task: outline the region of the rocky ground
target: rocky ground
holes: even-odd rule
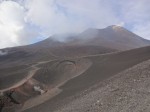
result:
[[[149,112],[150,108],[150,60],[139,64],[118,74],[113,77],[102,82],[83,92],[77,97],[72,97],[72,98],[69,103],[65,104],[60,108],[59,108],[54,112]]]

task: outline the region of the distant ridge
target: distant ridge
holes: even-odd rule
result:
[[[100,45],[104,47],[120,50],[125,50],[137,48],[146,46],[150,45],[150,41],[143,38],[135,34],[120,26],[112,25],[113,26],[109,26],[103,29],[88,29],[80,34],[79,33],[78,40],[76,40],[76,43],[88,44],[93,45]]]
[[[43,46],[47,45],[52,46],[73,46],[71,45],[78,46],[76,45],[82,46],[86,46],[90,45],[95,46],[99,46],[103,47],[108,48],[119,50],[126,50],[131,49],[138,48],[150,45],[150,41],[143,38],[135,34],[120,26],[115,25],[111,25],[103,29],[98,29],[90,28],[81,33],[77,35],[71,39],[69,39],[73,37],[68,38],[69,41],[63,42],[62,42],[55,40],[51,39],[54,37],[51,37],[47,39],[35,44],[37,46]]]

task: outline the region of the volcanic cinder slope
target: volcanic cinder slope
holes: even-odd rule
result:
[[[149,112],[150,108],[150,96],[149,98],[150,92],[150,60],[147,60],[124,71],[119,73],[112,77],[104,81],[98,83],[94,86],[86,90],[78,95],[78,97],[71,97],[70,102],[60,108],[56,109],[57,110],[53,112]]]
[[[133,103],[139,95],[147,94],[143,97],[139,97],[139,100],[143,101],[148,106],[148,99],[146,100],[148,92],[140,93],[137,90],[143,88],[145,91],[148,87],[149,63],[145,61],[150,60],[150,42],[121,27],[112,25],[104,29],[89,29],[73,38],[65,42],[56,41],[50,38],[32,45],[9,48],[7,48],[0,51],[5,55],[0,55],[0,108],[2,112],[56,112],[85,112],[113,111],[118,112],[122,111],[126,112],[135,109],[134,105],[137,105],[137,112],[140,108],[141,104]],[[142,108],[148,110],[149,106]],[[140,88],[136,89],[138,83],[139,87]],[[125,104],[127,100],[129,105]],[[132,88],[134,92],[131,92]],[[137,76],[135,75],[140,72]],[[140,83],[137,82],[140,80]]]

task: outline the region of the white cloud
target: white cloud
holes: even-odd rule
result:
[[[42,31],[47,35],[58,33],[73,32],[77,32],[82,31],[88,28],[89,27],[96,27],[101,28],[109,25],[116,24],[120,23],[119,19],[115,17],[112,11],[109,7],[107,9],[102,3],[101,5],[100,0],[89,1],[85,0],[80,1],[78,0],[74,0],[70,1],[66,0],[28,0],[24,3],[26,4],[25,6],[28,10],[28,12],[27,19],[34,24],[35,24],[45,30]],[[110,20],[111,17],[111,22]]]
[[[147,22],[146,22],[145,26],[143,22],[143,24],[138,24],[134,26],[133,31],[133,32],[142,37],[145,37],[145,39],[149,39],[150,41],[150,21],[149,23]]]
[[[36,38],[34,37],[37,36],[36,32],[34,31],[35,30],[29,27],[31,26],[26,23],[24,18],[26,14],[24,7],[23,7],[17,3],[12,1],[3,1],[0,5],[0,47],[3,48],[9,46],[14,46],[19,45],[26,44],[30,43],[30,39],[32,38]]]
[[[150,1],[148,0],[121,0],[123,1],[119,1],[119,3],[118,3],[120,7],[119,8],[120,13],[121,17],[120,19],[123,21],[124,21],[125,25],[129,26],[129,29],[140,36],[146,38],[146,39],[150,39],[150,30],[149,32],[150,26],[150,12],[149,14],[150,10],[150,6],[149,8]]]

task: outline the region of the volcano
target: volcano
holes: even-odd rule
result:
[[[150,41],[143,38],[135,34],[120,26],[113,25],[102,29],[93,29],[91,28],[77,35],[67,37],[66,41],[61,41],[54,39],[56,35],[34,44],[2,49],[0,51],[0,111],[3,112],[71,112],[101,112],[114,111],[116,112],[137,110],[143,109],[148,110],[150,84],[149,78],[150,68],[149,70],[150,62]]]

